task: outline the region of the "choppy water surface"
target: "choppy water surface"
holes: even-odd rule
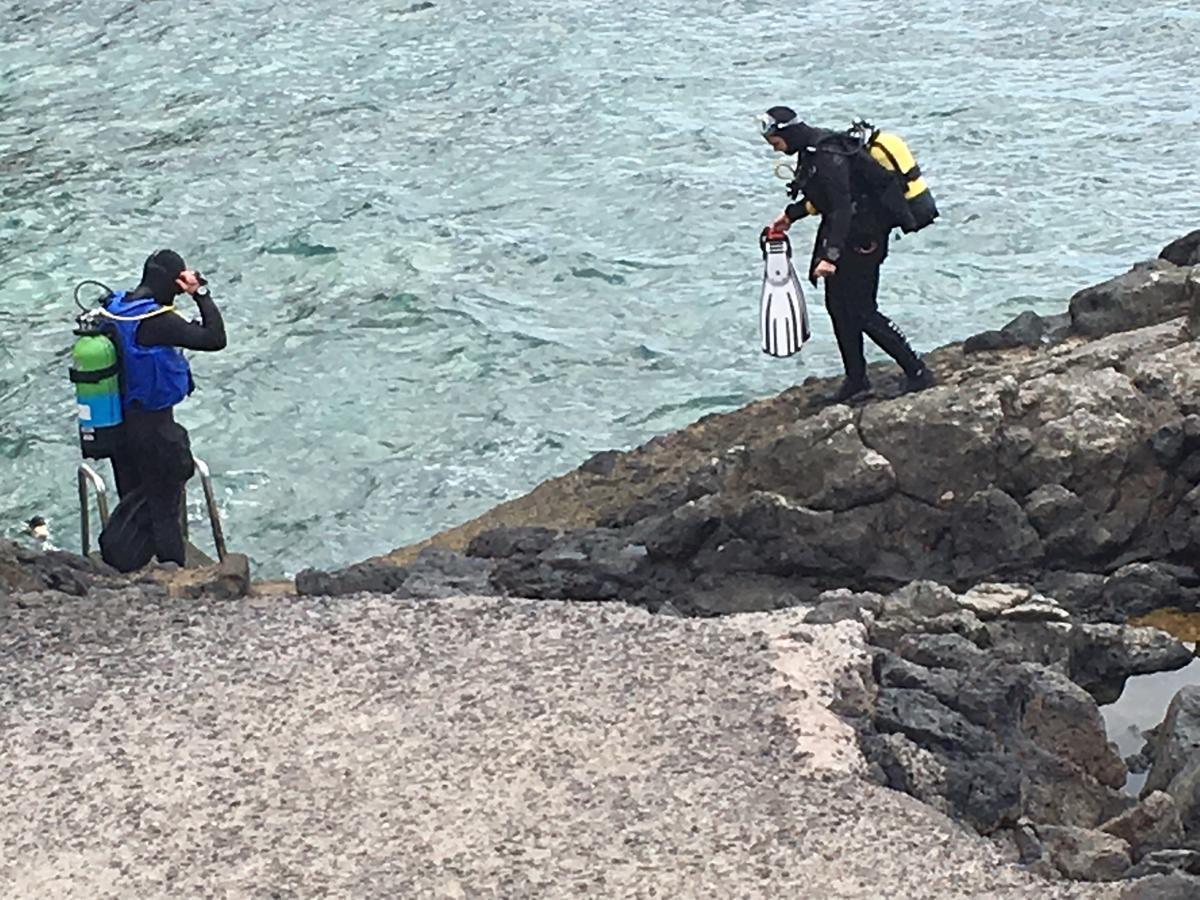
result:
[[[209,276],[229,323],[230,349],[194,360],[200,391],[179,413],[218,479],[230,540],[267,575],[349,562],[465,519],[606,447],[623,447],[838,366],[827,317],[814,314],[815,339],[799,361],[770,360],[757,350],[758,230],[785,200],[751,118],[773,102],[791,102],[817,124],[840,126],[861,115],[901,131],[928,172],[944,217],[934,229],[898,243],[885,271],[884,304],[922,349],[998,325],[1024,307],[1057,312],[1073,290],[1122,270],[1200,222],[1196,172],[1200,110],[1200,14],[1190,0],[1032,3],[1000,0],[779,4],[541,2],[340,4],[324,0],[216,0],[207,4],[21,1],[0,7],[0,531],[39,511],[52,519],[59,544],[74,544],[74,432],[65,358],[72,340],[70,287],[85,276],[127,287],[150,250],[172,245]]]

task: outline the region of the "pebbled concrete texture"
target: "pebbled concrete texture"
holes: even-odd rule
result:
[[[700,621],[653,616],[628,606],[495,600],[402,601],[380,596],[180,601],[146,593],[103,593],[84,599],[40,593],[0,598],[0,897],[434,897],[881,898],[1116,898],[1116,886],[1052,884],[1003,861],[994,845],[908,797],[865,782],[851,730],[825,708],[848,671],[863,663],[860,625],[804,626],[799,612]]]

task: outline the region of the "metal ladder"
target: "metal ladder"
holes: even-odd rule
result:
[[[88,463],[80,463],[77,473],[80,508],[81,542],[82,554],[86,557],[90,556],[91,530],[89,499],[89,486],[95,491],[101,530],[108,524],[109,516],[106,484],[103,478]],[[195,468],[200,477],[206,503],[206,507],[218,560],[224,561],[227,554],[221,521],[215,498],[209,467],[201,459],[193,457]],[[185,482],[181,507],[181,523],[184,540],[188,546],[187,495]]]

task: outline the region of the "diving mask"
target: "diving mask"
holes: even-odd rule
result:
[[[799,117],[795,117],[788,121],[781,123],[768,113],[763,113],[757,117],[760,133],[765,138],[773,136],[783,129],[801,123]]]

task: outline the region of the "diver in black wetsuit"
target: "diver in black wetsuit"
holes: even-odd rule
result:
[[[804,197],[790,205],[771,224],[770,228],[786,231],[792,223],[816,210],[821,217],[809,269],[810,283],[826,278],[825,298],[845,370],[845,381],[832,400],[843,403],[869,390],[862,336],[867,335],[904,369],[908,390],[920,390],[932,385],[935,379],[898,327],[877,309],[880,267],[887,256],[890,227],[877,199],[878,187],[835,145],[820,140],[831,133],[806,125],[790,107],[774,106],[760,119],[763,138],[778,152],[797,155],[796,182]]]
[[[116,292],[103,303],[119,350],[124,424],[121,449],[111,458],[118,492],[122,501],[139,490],[145,495],[152,535],[152,553],[162,562],[185,563],[185,551],[181,521],[182,488],[195,471],[188,434],[173,418],[173,407],[194,391],[194,384],[183,350],[218,351],[227,345],[222,315],[210,296],[204,279],[171,250],[159,250],[146,260],[140,284],[131,292]],[[129,552],[112,548],[113,536],[101,535],[101,548],[106,560],[121,569],[135,568],[149,560],[129,561]],[[192,295],[200,311],[201,322],[188,322],[173,311],[174,298],[183,292]]]

